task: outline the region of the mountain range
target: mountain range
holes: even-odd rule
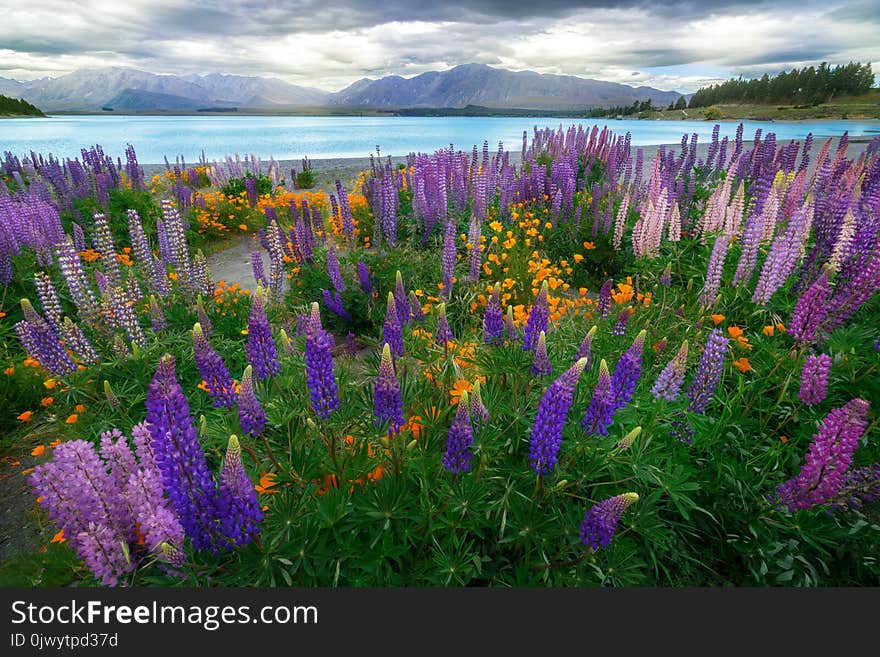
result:
[[[128,68],[115,67],[79,70],[56,78],[42,78],[25,82],[0,77],[0,94],[24,99],[47,111],[96,111],[106,108],[129,111],[218,109],[231,108],[275,109],[315,107],[360,108],[458,108],[470,105],[501,109],[573,110],[632,105],[636,101],[651,100],[655,106],[664,106],[677,101],[681,93],[565,75],[541,74],[529,71],[511,71],[478,64],[464,64],[445,71],[431,71],[409,78],[393,75],[375,79],[364,78],[335,93],[291,84],[279,79],[214,73],[203,75],[160,75]]]

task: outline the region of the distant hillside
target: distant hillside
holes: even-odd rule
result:
[[[12,98],[4,95],[0,95],[0,116],[37,116],[41,117],[45,115],[39,108],[19,98]]]
[[[664,106],[677,101],[681,94],[647,87],[634,88],[626,85],[572,76],[542,74],[528,71],[514,72],[478,64],[466,64],[441,72],[428,72],[408,79],[397,76],[389,76],[376,80],[362,79],[331,97],[331,102],[336,105],[356,107],[429,107],[434,108],[476,106],[496,108],[548,109],[569,110],[631,105],[637,101],[651,100],[655,106]]]
[[[232,103],[215,102],[217,103],[203,102],[177,95],[146,91],[135,89],[125,89],[109,100],[102,108],[120,111],[162,110],[166,111],[181,110],[194,110],[209,107],[232,107]]]

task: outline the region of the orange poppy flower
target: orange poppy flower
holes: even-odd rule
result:
[[[76,414],[70,414],[66,419],[66,423],[69,424],[75,424],[78,420],[78,415]]]
[[[720,314],[714,314],[710,316],[710,317],[716,326],[717,325],[723,321],[724,321],[725,317],[724,315]]]
[[[15,374],[15,368],[11,366],[8,367],[4,369],[4,374],[7,376],[14,376]]]
[[[466,391],[470,393],[473,389],[473,384],[464,379],[458,379],[450,390],[451,399],[453,403],[457,403],[460,399],[462,392]]]
[[[33,412],[29,410],[24,412],[23,412],[17,416],[17,419],[23,422],[27,422],[31,420],[32,418]]]
[[[592,250],[596,248],[595,243],[591,242],[584,242],[583,245],[584,249],[588,250]]]
[[[75,406],[75,411],[78,413],[83,413],[86,409],[84,405],[83,404],[79,404]]]
[[[762,333],[765,335],[769,337],[773,337],[775,333],[775,329],[773,325],[763,326]]]
[[[736,339],[743,335],[744,331],[736,326],[728,327],[728,332],[731,338]]]
[[[64,535],[64,530],[62,529],[55,534],[49,543],[63,543],[66,539]]]
[[[41,399],[41,404],[43,407],[47,407],[53,404],[54,402],[54,398],[50,396]]]
[[[737,367],[740,371],[744,373],[749,371],[752,369],[750,363],[746,357],[742,357],[734,362],[733,360],[733,365]]]
[[[31,455],[36,457],[40,456],[44,453],[46,449],[45,445],[40,444],[31,451]]]

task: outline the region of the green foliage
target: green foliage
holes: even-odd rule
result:
[[[246,178],[256,178],[257,188],[257,193],[260,195],[270,194],[272,191],[272,181],[268,176],[264,175],[255,176],[249,172],[242,178],[231,178],[226,184],[221,187],[221,192],[228,197],[238,196],[246,191],[244,180]]]
[[[311,168],[307,168],[296,174],[296,187],[302,189],[312,189],[317,183],[317,176]]]
[[[0,116],[4,115],[21,116],[36,116],[41,117],[46,115],[40,109],[24,100],[19,98],[14,98],[2,95],[0,95]]]

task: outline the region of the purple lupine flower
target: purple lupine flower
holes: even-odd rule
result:
[[[468,237],[468,242],[471,246],[469,257],[469,280],[474,283],[479,282],[482,259],[482,254],[483,248],[481,242],[481,225],[479,220],[475,216],[471,218]]]
[[[438,311],[438,326],[435,338],[436,341],[439,345],[444,346],[450,341],[454,341],[455,337],[449,325],[446,314],[446,303],[441,303],[437,305]]]
[[[258,251],[253,251],[250,257],[253,275],[257,285],[264,287],[268,287],[268,281],[265,274],[264,264],[261,253]]]
[[[730,236],[726,234],[722,234],[717,237],[708,263],[706,276],[703,289],[700,295],[699,300],[701,304],[706,305],[711,304],[719,292],[725,259],[730,241]]]
[[[158,332],[168,329],[168,324],[163,312],[153,294],[149,295],[149,301],[151,321],[151,325],[154,332]]]
[[[320,419],[327,419],[334,410],[338,409],[340,404],[333,366],[332,350],[333,342],[331,336],[322,328],[318,304],[313,302],[305,337],[305,362],[307,383],[312,407]]]
[[[506,340],[512,343],[519,339],[519,332],[515,324],[513,312],[513,306],[509,305],[507,308],[507,312],[505,316],[505,332],[504,336]]]
[[[828,312],[828,303],[830,292],[827,272],[823,271],[819,277],[801,296],[798,300],[788,325],[788,333],[799,342],[807,344],[814,343],[820,339],[818,331]]]
[[[626,508],[639,499],[638,493],[629,492],[606,499],[592,506],[586,513],[580,527],[580,535],[584,544],[593,550],[608,546],[612,541],[621,517]]]
[[[373,290],[369,272],[367,266],[364,262],[360,261],[357,263],[358,271],[359,281],[362,288],[367,294],[371,294]]]
[[[612,424],[616,407],[614,395],[612,390],[611,377],[606,363],[603,358],[600,363],[600,368],[598,381],[594,389],[590,404],[580,425],[585,428],[588,434],[608,435],[608,427]]]
[[[661,285],[665,287],[670,287],[671,283],[671,262],[668,262],[664,270],[658,279]]]
[[[727,353],[729,342],[723,335],[720,329],[713,329],[709,335],[702,355],[687,393],[689,399],[688,412],[702,413],[706,408],[711,400],[722,374],[725,357]]]
[[[562,439],[562,435],[568,412],[572,403],[578,381],[587,364],[586,359],[581,358],[547,388],[540,401],[531,433],[529,458],[532,469],[538,474],[546,474],[555,468]]]
[[[597,308],[600,314],[603,318],[607,317],[610,311],[611,301],[611,294],[614,284],[612,279],[607,279],[602,285],[599,292],[597,304]]]
[[[345,348],[346,354],[353,358],[357,356],[359,349],[356,334],[350,331],[346,334]],[[284,335],[286,338],[286,333]]]
[[[97,314],[97,304],[93,293],[88,284],[86,274],[79,256],[69,239],[56,245],[57,261],[74,303],[82,318],[88,321]]]
[[[621,312],[618,317],[612,330],[612,335],[619,337],[625,336],[629,318],[631,315],[630,308],[626,307]]]
[[[200,375],[205,384],[207,391],[213,400],[213,405],[218,408],[231,407],[236,404],[236,396],[234,382],[221,356],[212,348],[204,334],[201,325],[196,323],[193,330],[193,348],[194,358]]]
[[[34,323],[22,320],[16,323],[14,329],[26,351],[29,355],[39,362],[42,367],[55,376],[64,376],[76,370],[77,366],[62,346],[56,332],[43,320]]]
[[[346,288],[345,284],[340,271],[339,263],[335,248],[333,247],[332,242],[328,242],[328,246],[326,254],[326,264],[330,280],[334,287],[339,292],[343,292]]]
[[[802,368],[799,398],[805,405],[815,405],[821,403],[827,395],[829,370],[831,366],[831,358],[826,354],[807,356]]]
[[[382,337],[383,343],[389,344],[393,355],[401,358],[404,354],[404,346],[401,327],[393,293],[389,291],[387,299],[386,312],[383,326]]]
[[[263,290],[259,286],[254,294],[248,324],[248,339],[245,349],[248,361],[254,368],[254,373],[259,380],[263,380],[280,372],[280,364],[270,325],[264,309]]]
[[[69,317],[65,317],[62,325],[61,334],[67,348],[71,349],[75,355],[85,363],[90,364],[97,363],[100,359],[98,354],[80,327],[72,321]]]
[[[213,331],[213,325],[204,307],[203,303],[202,296],[198,295],[196,303],[197,317],[197,322],[201,325],[203,332],[206,337],[209,337]]]
[[[57,332],[61,332],[62,318],[63,312],[61,306],[60,300],[51,278],[45,272],[39,271],[34,274],[35,284],[45,321]]]
[[[686,372],[686,364],[688,349],[688,341],[685,340],[677,353],[668,363],[660,374],[651,390],[652,395],[658,400],[663,399],[670,402],[675,401],[680,391]]]
[[[878,336],[874,343],[874,347],[875,351],[880,351],[880,335],[878,335]]]
[[[534,353],[531,369],[531,373],[536,376],[548,375],[552,374],[552,366],[549,360],[546,344],[546,337],[544,331],[541,331]]]
[[[208,467],[190,412],[188,402],[175,376],[175,361],[173,355],[167,354],[162,357],[148,390],[146,403],[147,411],[146,422],[151,438],[150,444],[158,468],[162,475],[163,486],[170,496],[172,507],[176,512],[185,531],[196,549],[217,549],[217,487],[216,482]]]
[[[389,433],[399,433],[405,422],[403,415],[403,406],[400,386],[394,371],[394,367],[389,343],[385,343],[383,347],[379,372],[374,385],[374,423],[377,427],[389,422]]]
[[[451,218],[447,221],[442,256],[442,281],[443,287],[441,294],[445,299],[449,299],[452,291],[454,275],[454,269],[456,258],[456,248],[455,244],[456,236],[456,228],[455,223]]]
[[[409,323],[411,310],[408,296],[403,283],[401,272],[397,269],[396,276],[395,288],[393,292],[399,320],[401,327],[406,327]]]
[[[420,301],[413,290],[411,290],[408,297],[409,299],[410,310],[413,323],[418,324],[425,322],[425,315]]]
[[[779,505],[791,512],[828,503],[840,492],[845,482],[846,473],[852,461],[852,456],[867,425],[868,400],[855,398],[842,407],[832,410],[824,419],[813,439],[801,470],[797,476],[779,485],[774,493]]]
[[[597,326],[594,325],[587,333],[581,343],[578,349],[574,360],[577,361],[581,359],[586,359],[585,369],[589,370],[591,363],[591,350],[593,338],[597,331]]]
[[[322,294],[326,307],[346,322],[350,322],[352,319],[351,315],[344,307],[340,293],[335,291],[331,294],[330,290],[323,289]]]
[[[471,423],[469,409],[469,396],[466,390],[461,395],[456,414],[447,437],[445,453],[442,460],[443,465],[446,470],[454,474],[469,472],[471,468],[473,436],[473,429]]]
[[[481,385],[478,377],[475,381],[473,389],[470,394],[470,406],[469,410],[473,423],[476,428],[481,428],[487,425],[490,415],[482,400],[481,393]]]
[[[493,288],[486,307],[483,324],[484,328],[484,336],[483,341],[487,344],[498,344],[503,340],[504,322],[500,302],[500,283],[496,283]]]
[[[118,327],[122,328],[131,342],[141,347],[146,346],[146,337],[140,325],[139,319],[133,308],[133,303],[122,288],[115,287],[110,291],[109,300],[113,315],[113,324]]]
[[[843,485],[835,497],[832,507],[844,507],[852,509],[862,509],[865,505],[874,503],[880,500],[880,462],[871,465],[853,469],[847,472]]]
[[[616,408],[620,408],[629,403],[633,396],[641,371],[643,349],[646,331],[642,330],[635,339],[630,347],[621,357],[616,365],[611,380],[611,386]]]
[[[243,466],[241,455],[242,451],[237,436],[230,436],[220,476],[220,487],[217,507],[223,536],[228,542],[235,546],[247,545],[259,532],[259,524],[264,516],[257,498],[255,489]]]
[[[534,303],[530,311],[524,331],[524,335],[523,350],[532,350],[536,345],[539,334],[543,331],[546,332],[548,327],[549,312],[548,299],[548,288],[546,279],[542,284]]]
[[[250,207],[253,208],[257,205],[259,199],[257,187],[257,180],[251,175],[246,175],[243,180],[244,185]]]

